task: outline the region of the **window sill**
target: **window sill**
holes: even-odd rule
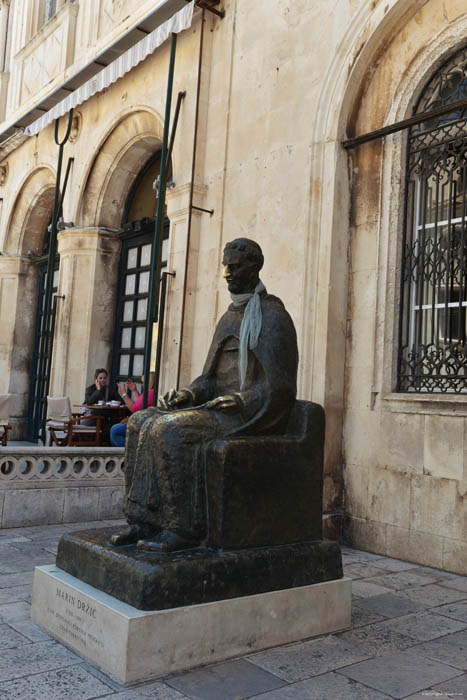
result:
[[[425,393],[421,394],[408,392],[404,393],[399,393],[391,392],[383,397],[383,401],[391,412],[414,413],[424,413],[450,415],[467,416],[467,394],[429,394]]]

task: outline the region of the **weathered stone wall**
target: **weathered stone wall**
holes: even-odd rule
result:
[[[346,377],[344,440],[345,470],[345,509],[348,515],[348,535],[355,544],[382,553],[466,574],[467,570],[467,464],[464,440],[467,400],[466,396],[393,394],[396,378],[397,332],[404,183],[404,135],[398,134],[356,149],[352,158],[353,201],[351,227],[348,319],[347,324]],[[441,3],[429,1],[383,47],[377,61],[369,68],[352,127],[355,133],[364,133],[409,116],[412,106],[437,65],[464,44],[467,19],[464,5],[455,2]]]

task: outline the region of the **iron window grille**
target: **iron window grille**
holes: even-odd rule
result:
[[[466,259],[467,225],[467,107],[422,122],[410,128],[408,134],[402,263],[401,270],[401,306],[400,315],[397,390],[401,392],[462,393],[467,392],[467,264]],[[443,65],[425,87],[413,114],[429,111],[467,97],[467,46]]]

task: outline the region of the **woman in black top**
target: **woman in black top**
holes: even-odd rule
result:
[[[122,400],[118,392],[117,387],[110,386],[108,383],[108,371],[104,368],[100,368],[95,370],[95,383],[86,388],[84,403],[86,405],[92,405],[96,404],[100,401],[108,402],[113,400],[121,402]]]

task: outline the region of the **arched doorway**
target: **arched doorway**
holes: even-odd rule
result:
[[[11,337],[12,352],[8,369],[9,379],[8,390],[13,396],[13,412],[11,418],[13,425],[13,437],[17,439],[34,438],[29,421],[31,398],[36,386],[31,380],[34,364],[34,348],[40,310],[38,300],[40,296],[40,286],[44,279],[41,269],[41,256],[44,250],[47,227],[52,213],[54,190],[54,173],[48,168],[42,167],[27,176],[16,198],[8,224],[4,250],[10,258],[16,256],[21,263],[16,286],[16,295],[10,299],[11,308],[16,310],[12,316],[13,321],[11,329],[3,327],[2,332]]]
[[[61,232],[59,243],[61,254],[60,290],[66,296],[57,321],[57,344],[66,360],[54,383],[76,401],[82,401],[85,386],[92,382],[95,367],[108,367],[114,379],[118,377],[127,378],[129,372],[139,374],[138,356],[132,365],[131,358],[121,372],[118,351],[123,344],[133,351],[120,354],[142,355],[140,345],[145,342],[143,321],[146,317],[149,252],[155,230],[154,221],[157,200],[153,185],[158,173],[162,129],[159,121],[153,113],[139,109],[122,116],[104,137],[86,175],[74,227]],[[138,267],[124,268],[136,261]],[[133,309],[129,319],[129,306]],[[78,286],[82,291],[78,298]]]
[[[144,356],[146,336],[151,255],[155,234],[156,185],[160,172],[160,151],[151,156],[136,177],[128,197],[123,214],[121,239],[122,245],[119,268],[114,343],[112,362],[112,376],[115,381],[125,381],[129,376],[138,381],[144,371]],[[167,264],[168,241],[170,223],[166,216],[164,224],[162,258],[162,268]],[[157,338],[153,333],[153,344]]]

